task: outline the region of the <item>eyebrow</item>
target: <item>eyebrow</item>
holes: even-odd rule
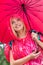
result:
[[[17,18],[17,21],[20,21],[20,18]]]

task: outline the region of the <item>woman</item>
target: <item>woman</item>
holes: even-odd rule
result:
[[[31,39],[31,35],[30,32],[28,32],[28,30],[26,29],[26,26],[25,23],[23,23],[23,21],[19,18],[12,17],[10,21],[11,29],[15,38],[15,39],[12,45],[12,50],[10,51],[10,47],[8,47],[9,45],[5,47],[5,51],[7,51],[8,53],[5,52],[5,55],[8,61],[9,61],[8,59],[9,59],[9,52],[10,52],[10,65],[36,65],[37,64],[37,65],[43,65],[41,64],[40,59],[38,56],[40,56],[40,51],[36,53],[37,50],[36,45],[33,40]],[[8,48],[9,48],[9,49]],[[7,49],[8,49],[8,50]],[[34,52],[33,52],[34,51]],[[8,56],[8,57],[7,57]],[[37,57],[38,57],[38,58]],[[37,59],[36,59],[37,58]],[[32,60],[33,59],[33,60]]]

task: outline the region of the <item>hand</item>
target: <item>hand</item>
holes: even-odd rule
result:
[[[39,56],[41,52],[36,53],[36,51],[32,52],[30,55],[30,59],[36,59],[38,56],[39,58]]]
[[[31,34],[32,39],[34,40],[38,39],[38,34],[33,32]]]

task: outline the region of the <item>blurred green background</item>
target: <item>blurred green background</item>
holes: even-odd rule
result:
[[[4,52],[4,43],[3,45],[0,41],[0,65],[10,65],[10,62],[9,64],[5,57]]]

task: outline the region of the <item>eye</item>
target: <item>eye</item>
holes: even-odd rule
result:
[[[16,23],[14,22],[16,21],[12,21],[12,24]]]
[[[20,24],[19,26],[21,26]]]

